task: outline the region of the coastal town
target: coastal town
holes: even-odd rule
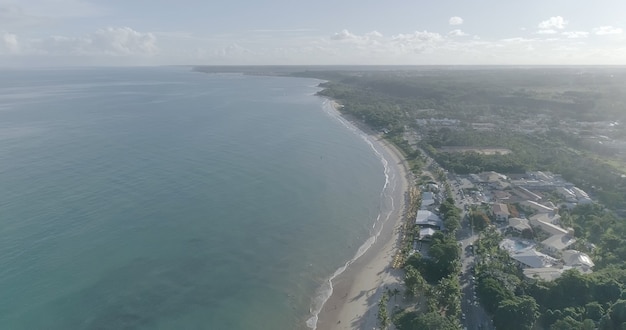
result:
[[[489,317],[481,307],[477,294],[475,266],[482,262],[481,256],[476,256],[473,245],[480,236],[481,231],[489,229],[497,231],[502,238],[498,245],[501,250],[506,252],[528,281],[552,281],[560,277],[566,270],[573,269],[585,274],[592,272],[594,264],[589,255],[575,249],[576,240],[574,229],[561,222],[560,209],[572,209],[579,204],[589,204],[593,202],[586,192],[563,179],[558,175],[539,171],[513,175],[506,175],[491,171],[467,175],[458,175],[446,173],[444,182],[429,181],[421,186],[421,206],[415,219],[415,224],[419,229],[419,233],[414,239],[414,249],[410,253],[418,253],[423,257],[429,258],[428,249],[434,234],[445,229],[439,213],[439,207],[442,201],[449,197],[455,199],[455,205],[461,209],[461,227],[456,236],[459,242],[459,248],[465,250],[461,255],[461,288],[463,295],[461,302],[462,307],[461,322],[468,329],[493,328]],[[587,244],[586,250],[593,249],[593,244]]]

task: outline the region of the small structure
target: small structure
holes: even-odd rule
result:
[[[528,278],[533,279],[547,281],[552,281],[560,277],[564,270],[563,268],[551,267],[545,267],[541,268],[527,268],[523,270],[523,274]]]
[[[535,221],[539,221],[556,225],[560,222],[560,215],[558,214],[543,213],[539,213],[530,217],[531,220]]]
[[[418,210],[415,222],[415,224],[421,228],[432,228],[440,231],[443,227],[443,222],[437,215],[430,211],[426,210]]]
[[[510,200],[511,196],[511,194],[505,191],[500,190],[492,191],[495,198],[498,202],[502,201],[506,201]]]
[[[553,213],[557,211],[558,209],[554,207],[544,205],[534,201],[529,200],[527,201],[521,202],[520,204],[527,206],[533,209],[539,213]]]
[[[422,210],[426,210],[432,206],[435,205],[436,202],[434,194],[431,192],[423,192],[422,195],[422,201],[421,208]]]
[[[530,224],[535,227],[538,227],[543,231],[552,235],[563,235],[568,234],[567,230],[562,228],[557,225],[539,220],[537,217],[534,216],[530,218]]]
[[[516,218],[511,218],[507,221],[509,222],[509,227],[514,231],[520,234],[525,230],[531,230],[531,227],[528,219]]]
[[[554,235],[543,241],[540,243],[547,248],[549,252],[556,253],[564,250],[576,242],[575,236],[568,234],[558,234]]]
[[[518,253],[512,254],[511,258],[515,259],[520,265],[524,267],[537,268],[542,268],[551,266],[557,263],[557,259],[555,259],[545,254],[539,252],[533,249],[529,249]]]
[[[421,241],[429,241],[433,238],[432,237],[437,231],[431,228],[421,228],[419,232],[419,236]]]
[[[562,257],[564,262],[566,266],[577,267],[575,268],[580,268],[587,271],[594,267],[594,263],[588,255],[582,252],[575,250],[566,250],[562,252]]]
[[[494,203],[492,206],[492,211],[496,221],[501,222],[506,222],[508,219],[510,215],[508,208],[506,204],[498,203]]]

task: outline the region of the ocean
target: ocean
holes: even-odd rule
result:
[[[311,79],[197,73],[183,67],[155,68],[105,68],[0,70],[0,294],[0,329],[304,329],[315,326],[315,315],[329,292],[328,278],[350,260],[374,233],[373,227],[384,210],[385,162],[367,138],[337,116],[327,100],[314,96],[320,81]]]

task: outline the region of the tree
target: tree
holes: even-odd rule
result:
[[[604,313],[604,309],[601,304],[596,301],[586,304],[585,307],[585,314],[587,318],[595,321],[599,321]]]
[[[479,281],[478,289],[480,294],[481,300],[485,306],[486,309],[492,313],[496,311],[501,302],[508,299],[513,299],[514,295],[511,291],[507,290],[500,282],[492,278],[484,278]]]
[[[410,265],[405,268],[405,284],[408,293],[412,296],[417,296],[418,292],[423,291],[427,284],[425,280],[421,274],[417,269]]]
[[[429,312],[424,314],[410,313],[399,319],[396,323],[399,330],[413,330],[417,329],[422,330],[457,330],[460,328],[457,323],[446,317],[436,312]]]
[[[612,305],[608,314],[609,314],[612,325],[613,324],[614,328],[619,329],[623,323],[626,323],[626,300],[619,300]]]
[[[528,330],[532,329],[539,316],[538,306],[536,302],[532,297],[526,296],[522,296],[502,301],[498,306],[494,316],[494,324],[496,328],[517,330]]]

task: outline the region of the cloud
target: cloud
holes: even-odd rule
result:
[[[468,36],[468,34],[459,29],[456,29],[449,32],[448,31],[448,35],[459,37],[466,36]]]
[[[114,55],[131,55],[135,54],[146,55],[150,55],[156,53],[157,49],[156,42],[156,37],[150,33],[140,33],[128,27],[116,28],[112,28],[108,28],[99,30],[90,37],[92,44],[96,50],[107,52]]]
[[[391,37],[391,42],[396,48],[402,52],[411,52],[418,53],[431,52],[442,45],[446,40],[441,34],[425,31],[417,31],[410,34],[399,34]]]
[[[584,38],[588,37],[589,33],[590,32],[582,31],[569,31],[565,32],[560,33],[569,39]]]
[[[373,43],[377,40],[383,38],[383,36],[380,32],[376,31],[372,31],[364,34],[365,35],[357,35],[352,33],[345,29],[337,33],[334,33],[330,38],[331,40],[349,42],[361,44],[368,43]]]
[[[611,26],[602,26],[592,29],[593,33],[597,35],[609,35],[622,34],[623,30],[620,28],[615,27]]]
[[[18,53],[20,49],[20,47],[17,36],[13,34],[7,32],[3,32],[0,36],[0,41],[3,41],[0,45],[0,53],[1,55],[3,49],[6,49],[8,53]]]
[[[343,30],[337,33],[336,33],[332,36],[331,37],[332,40],[351,40],[359,38],[345,29],[343,29]]]
[[[380,32],[376,31],[372,31],[370,32],[365,34],[365,37],[374,39],[378,38],[382,38],[383,36]]]
[[[455,16],[451,17],[450,16],[449,23],[451,25],[459,25],[463,24],[464,20],[461,17]]]
[[[151,33],[142,33],[127,27],[108,28],[98,30],[94,33],[80,37],[76,37],[54,36],[34,42],[33,47],[35,52],[41,54],[70,55],[106,55],[110,56],[153,55],[158,51],[156,44],[156,37]]]
[[[538,34],[554,34],[559,33],[556,30],[552,29],[546,29],[542,30],[538,30],[537,33]]]
[[[560,30],[565,28],[565,25],[569,24],[568,23],[563,17],[559,16],[555,16],[541,22],[537,25],[540,30],[548,30],[555,29]]]

